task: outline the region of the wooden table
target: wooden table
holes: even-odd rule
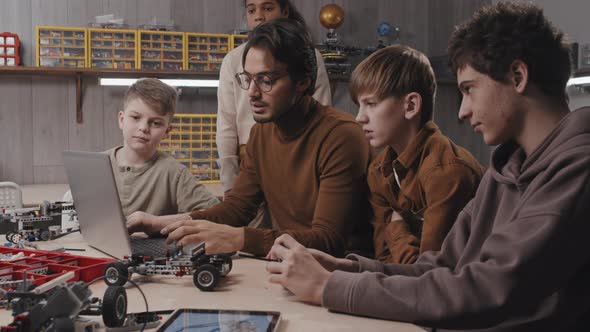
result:
[[[330,312],[325,308],[300,302],[289,292],[281,287],[267,282],[267,273],[264,269],[266,262],[247,258],[235,257],[233,264],[233,268],[227,277],[223,278],[215,292],[203,292],[194,286],[192,276],[177,277],[171,276],[149,276],[133,275],[132,280],[138,283],[147,298],[150,310],[160,310],[184,308],[255,310],[281,311],[282,319],[279,327],[279,331],[303,331],[307,332],[318,331],[388,331],[411,332],[424,330],[410,324],[367,318]],[[85,252],[69,252],[76,255],[83,255],[97,257],[106,257],[100,252],[87,246],[79,233],[74,233],[53,241],[37,242],[43,247],[59,244],[67,248],[85,248]],[[145,311],[145,305],[138,290],[128,284],[126,285],[129,304],[127,312],[136,312]],[[94,296],[101,297],[106,289],[104,282],[98,281],[90,287]],[[12,320],[9,310],[0,309],[0,323],[7,323]]]

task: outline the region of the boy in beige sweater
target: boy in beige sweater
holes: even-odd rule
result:
[[[133,225],[160,216],[164,218],[188,218],[188,212],[213,206],[219,203],[218,199],[207,190],[191,173],[189,169],[167,154],[157,150],[160,141],[171,131],[170,121],[175,113],[177,94],[173,88],[157,79],[145,78],[139,80],[128,89],[123,99],[123,110],[118,112],[118,123],[123,135],[123,145],[108,150],[122,206],[132,232]],[[149,234],[151,230],[143,230]]]

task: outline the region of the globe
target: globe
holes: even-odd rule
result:
[[[341,26],[343,22],[344,18],[344,13],[343,9],[339,6],[335,4],[328,4],[321,8],[319,16],[320,22],[325,28],[330,29],[335,29]]]
[[[377,28],[377,32],[380,37],[383,37],[390,36],[392,32],[392,26],[387,22],[382,22],[378,24]]]

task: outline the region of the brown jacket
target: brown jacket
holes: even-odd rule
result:
[[[246,149],[246,155],[240,166],[240,173],[231,191],[222,203],[210,209],[191,212],[192,219],[205,219],[237,227],[245,227],[254,216],[261,201],[265,198],[276,229],[263,229],[245,228],[245,242],[243,250],[254,254],[265,255],[271,247],[275,238],[287,232],[304,245],[336,255],[342,255],[351,232],[358,222],[368,223],[366,212],[368,207],[366,173],[371,160],[371,150],[360,126],[351,115],[320,104],[308,96],[297,108],[289,111],[281,119],[288,127],[280,127],[274,123],[261,123],[254,125]]]
[[[370,166],[368,180],[371,193],[370,199],[375,215],[374,230],[375,257],[383,262],[407,264],[415,262],[420,253],[430,250],[439,250],[445,237],[451,228],[458,214],[474,195],[484,170],[474,157],[465,149],[453,143],[450,139],[443,135],[435,124],[431,120],[420,131],[401,155],[397,156],[392,148],[388,148],[380,153]],[[402,216],[404,220],[391,220],[394,209]]]

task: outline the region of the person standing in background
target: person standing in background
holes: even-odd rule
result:
[[[237,73],[243,72],[242,58],[246,44],[242,44],[225,56],[220,71],[218,94],[217,128],[216,141],[219,155],[218,164],[220,168],[220,176],[223,190],[226,194],[232,189],[239,172],[240,160],[244,160],[245,147],[250,135],[250,131],[255,122],[252,113],[249,98],[246,90],[241,89],[237,83],[235,77]],[[305,21],[302,16],[289,0],[244,0],[248,28],[252,30],[262,23],[279,18],[290,18],[306,26]],[[317,71],[317,78],[313,97],[322,105],[331,105],[331,93],[326,68],[320,53],[316,49]],[[257,226],[264,225],[270,228],[270,219],[264,217],[265,203],[262,203],[258,213],[250,225]]]

